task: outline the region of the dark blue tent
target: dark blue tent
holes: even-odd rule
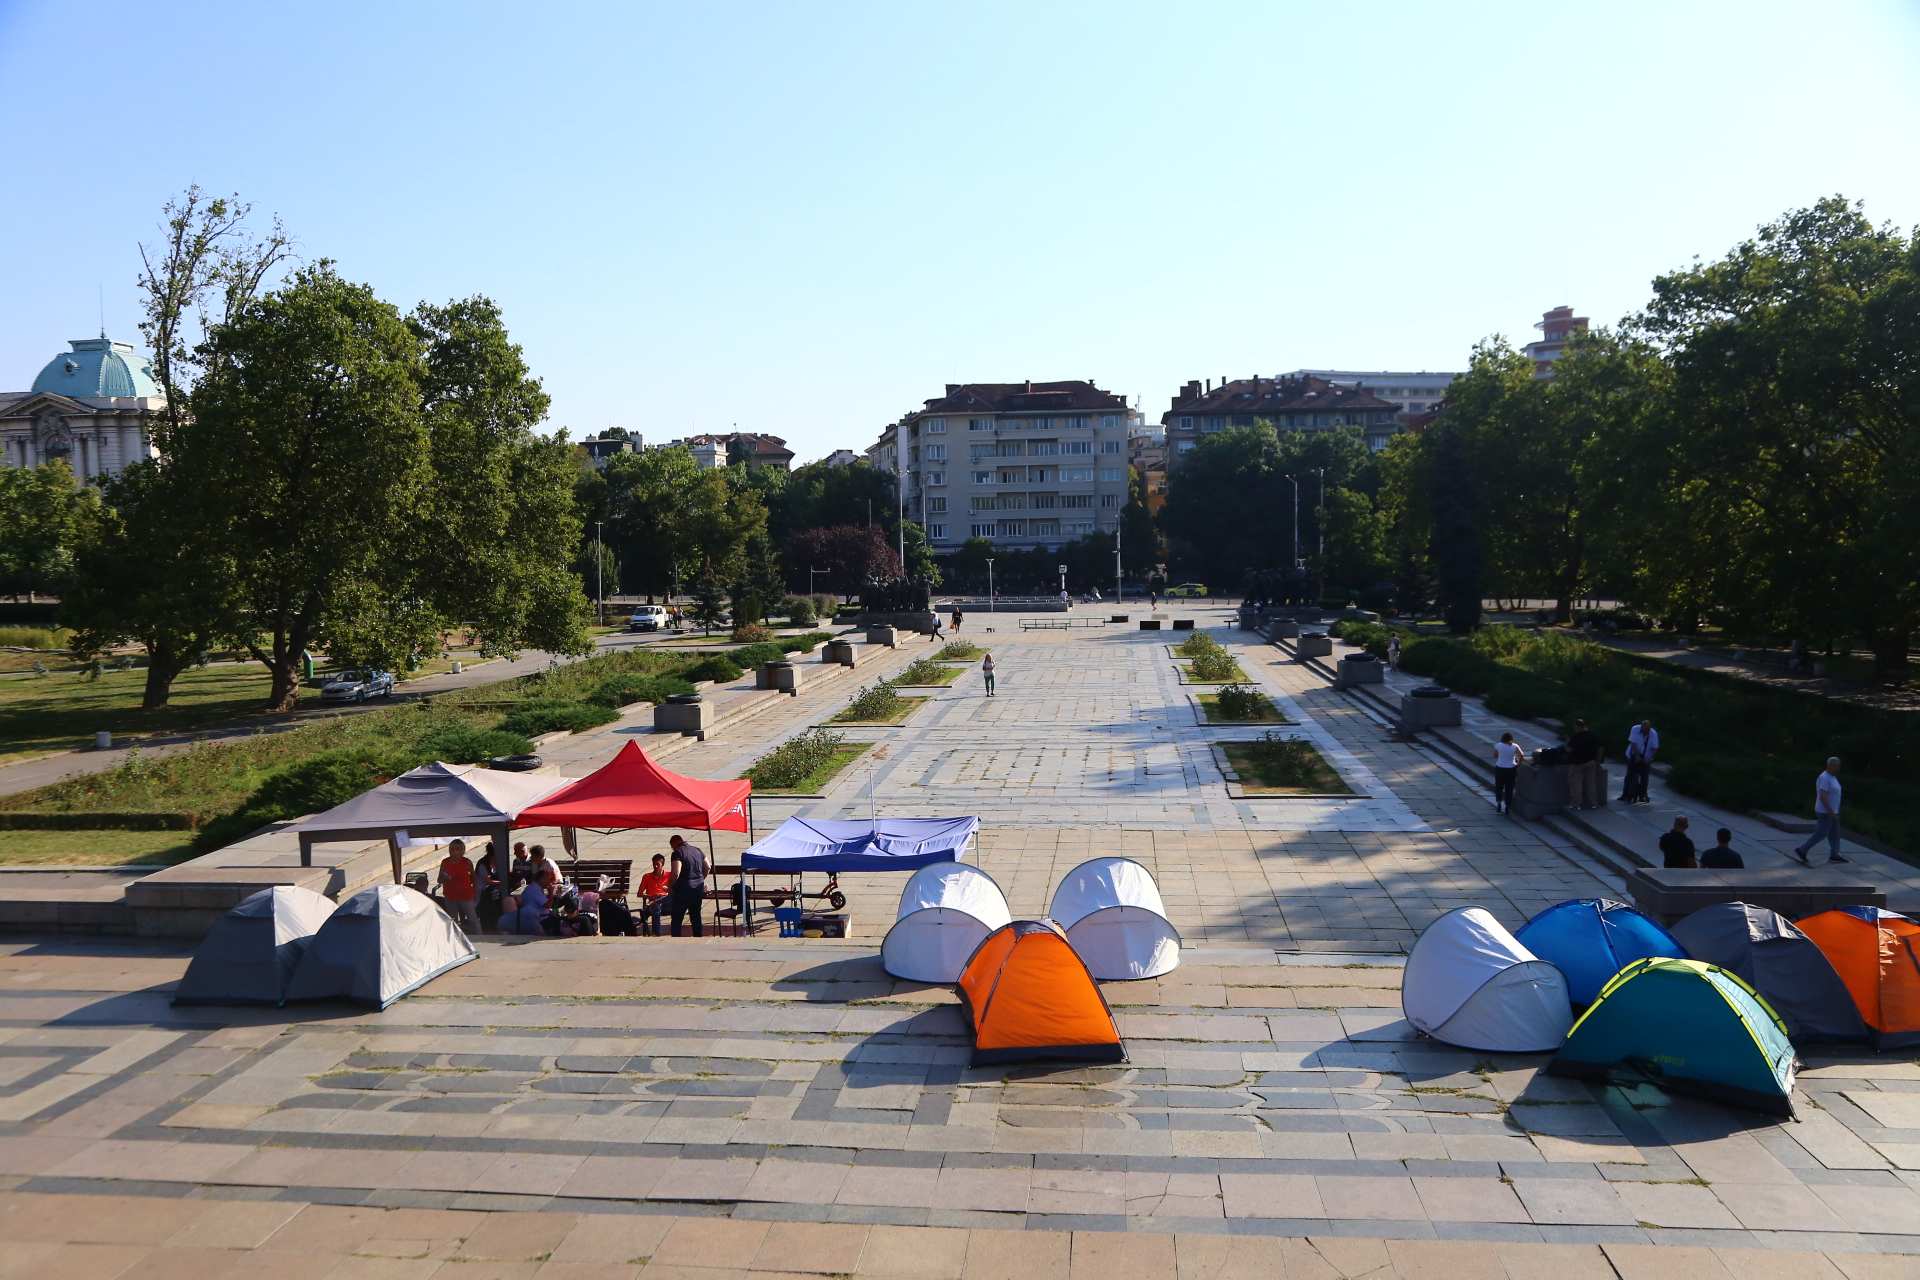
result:
[[[941,819],[834,820],[789,818],[774,832],[745,850],[741,861],[747,870],[780,872],[913,871],[935,862],[956,861],[979,827],[979,818],[971,816]]]
[[[1592,1004],[1604,986],[1631,962],[1648,957],[1688,958],[1688,952],[1663,928],[1628,905],[1608,899],[1582,899],[1559,903],[1537,914],[1514,936],[1528,951],[1558,967],[1566,975],[1569,998],[1575,1006]]]

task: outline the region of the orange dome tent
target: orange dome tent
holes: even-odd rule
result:
[[[1906,916],[1873,907],[1856,906],[1828,910],[1799,921],[1796,926],[1813,941],[1836,969],[1880,1049],[1920,1046],[1920,926]]]
[[[974,1032],[973,1066],[979,1066],[1039,1059],[1065,1059],[1094,1062],[1122,1062],[1127,1057],[1111,1012],[1082,959],[1057,927],[1048,922],[1016,920],[990,933],[968,960],[958,981],[958,993]]]

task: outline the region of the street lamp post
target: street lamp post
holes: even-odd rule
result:
[[[815,587],[814,578],[817,573],[822,571],[813,568],[809,568],[809,596],[815,595]]]
[[[602,521],[596,521],[596,617],[597,625],[604,626],[604,583],[603,562]]]
[[[989,572],[989,612],[996,612],[996,596],[994,588],[994,558],[989,557],[986,561]]]
[[[1324,496],[1325,498],[1324,482],[1325,468],[1319,468],[1316,472],[1318,480],[1318,514],[1317,523],[1318,545],[1318,555],[1321,561],[1320,572],[1325,574],[1325,546],[1324,531],[1325,511]]]
[[[1121,554],[1122,542],[1122,529],[1124,521],[1124,506],[1120,515],[1116,516],[1115,527],[1116,587],[1116,604],[1124,604],[1124,584]]]
[[[1293,567],[1297,569],[1301,567],[1299,532],[1299,488],[1297,478],[1290,475],[1286,476],[1293,487]]]

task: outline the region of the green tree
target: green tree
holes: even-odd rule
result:
[[[958,572],[971,576],[985,577],[988,570],[988,558],[997,556],[995,546],[989,539],[982,537],[970,537],[956,551],[951,558],[952,567]]]
[[[74,549],[100,515],[98,496],[90,489],[76,487],[73,474],[65,460],[55,460],[30,469],[0,465],[0,594],[41,593],[65,595],[70,589]]]
[[[693,604],[690,612],[693,619],[710,632],[713,627],[724,625],[729,619],[729,607],[726,595],[721,586],[719,576],[709,565],[696,580]]]
[[[943,578],[923,526],[913,521],[908,521],[900,528],[905,547],[904,568],[905,576],[911,580],[923,582],[932,587],[940,586]]]
[[[777,487],[769,485],[765,493],[770,534],[776,546],[785,546],[795,535],[807,529],[875,524],[891,537],[897,517],[894,476],[871,467],[864,459],[836,467],[822,460],[803,465],[787,475]]]
[[[1437,578],[1436,601],[1451,632],[1464,634],[1479,627],[1485,583],[1485,552],[1480,491],[1468,442],[1443,419],[1425,433],[1431,456],[1429,506],[1432,514],[1429,554]]]
[[[1138,470],[1129,467],[1129,494],[1120,516],[1121,549],[1123,566],[1130,577],[1150,573],[1156,564],[1165,561],[1160,538],[1149,509],[1144,478]]]

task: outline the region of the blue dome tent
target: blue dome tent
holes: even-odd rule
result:
[[[1688,952],[1658,924],[1624,903],[1602,898],[1565,901],[1538,913],[1514,937],[1535,956],[1556,965],[1566,977],[1569,997],[1574,1006],[1591,1005],[1607,982],[1633,961],[1649,957],[1687,958]]]
[[[1546,1074],[1593,1080],[1624,1078],[1650,1081],[1668,1089],[1771,1114],[1793,1117],[1791,1098],[1797,1061],[1784,1024],[1751,987],[1729,972],[1700,961],[1655,957],[1634,961],[1609,982],[1569,1034],[1567,1042],[1545,1069]]]

